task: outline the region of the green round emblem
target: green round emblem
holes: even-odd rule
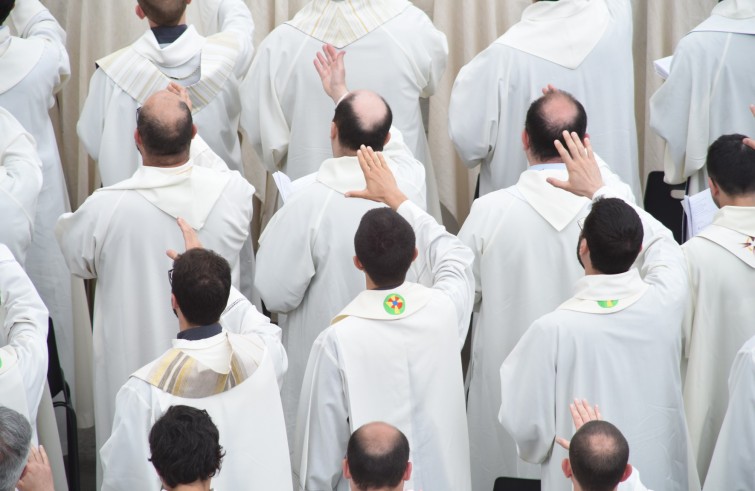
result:
[[[384,299],[383,306],[386,312],[391,315],[399,315],[403,313],[405,309],[406,304],[404,298],[400,295],[396,293],[391,293]]]

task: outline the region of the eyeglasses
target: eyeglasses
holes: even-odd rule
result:
[[[586,217],[581,217],[577,222],[577,224],[580,230],[583,230]]]
[[[173,273],[174,269],[170,269],[168,272],[168,279],[171,286],[172,288],[172,281]]]
[[[136,108],[136,119],[137,125],[138,123],[140,112],[142,108],[141,106],[140,106]]]

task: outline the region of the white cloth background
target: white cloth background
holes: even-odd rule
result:
[[[43,0],[67,31],[72,73],[70,82],[58,97],[58,113],[53,117],[58,127],[59,143],[72,206],[76,207],[99,185],[94,166],[78,143],[75,127],[79,112],[86,95],[95,60],[134,41],[148,26],[134,15],[135,1],[106,2],[99,0]],[[438,180],[441,201],[460,223],[468,214],[477,174],[466,169],[458,160],[447,134],[447,110],[451,87],[460,68],[517,21],[531,0],[477,0],[471,1],[443,0],[414,0],[415,5],[426,11],[448,38],[449,60],[447,71],[430,103],[429,137]],[[663,148],[659,139],[647,127],[647,101],[662,81],[653,71],[652,60],[671,54],[679,39],[708,16],[717,0],[634,0],[634,46],[636,102],[642,178],[651,170],[661,170]],[[308,0],[247,0],[255,21],[255,45],[277,25],[287,20],[305,4]],[[260,198],[264,197],[265,179],[259,166],[251,178]],[[189,8],[190,12],[197,7],[192,4]]]

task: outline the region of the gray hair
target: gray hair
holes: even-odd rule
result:
[[[14,491],[27,462],[31,442],[32,432],[31,427],[26,417],[11,409],[0,406],[0,491]]]

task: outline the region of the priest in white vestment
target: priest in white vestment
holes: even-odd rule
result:
[[[280,329],[259,313],[253,305],[231,285],[230,265],[214,252],[199,248],[195,234],[185,222],[180,222],[188,249],[183,255],[171,254],[174,258],[171,280],[171,302],[178,318],[179,332],[170,349],[153,361],[133,373],[118,393],[113,433],[101,451],[104,474],[103,491],[159,489],[161,481],[150,462],[149,433],[154,423],[173,405],[186,405],[206,410],[219,430],[221,445],[226,454],[221,471],[211,479],[216,489],[275,491],[290,491],[292,487],[288,447],[279,389],[280,379],[286,369],[286,355],[280,341]]]
[[[309,358],[298,413],[293,463],[297,490],[349,490],[349,485],[342,473],[342,462],[351,432],[369,422],[383,421],[395,426],[405,434],[410,443],[412,472],[405,489],[444,491],[471,491],[469,451],[460,351],[466,337],[473,299],[472,252],[402,193],[398,188],[388,165],[365,147],[359,157],[366,181],[366,189],[350,195],[386,203],[390,208],[371,209],[364,215],[354,237],[353,267],[363,272],[367,288],[342,310],[316,340]],[[405,280],[413,260],[418,270],[430,272],[432,288]]]
[[[540,468],[519,459],[514,441],[498,423],[498,413],[501,403],[499,371],[502,363],[532,322],[556,308],[571,295],[573,285],[584,273],[574,256],[579,233],[579,220],[587,215],[590,200],[556,188],[546,182],[547,177],[565,179],[568,172],[552,141],[562,138],[562,130],[574,131],[584,139],[588,119],[583,106],[568,93],[553,91],[536,100],[528,110],[522,135],[524,151],[530,166],[513,186],[487,194],[474,202],[470,213],[458,236],[476,254],[474,263],[477,318],[473,332],[471,364],[467,376],[470,449],[474,489],[492,489],[498,477],[540,478]],[[631,190],[599,159],[602,177],[615,192],[630,202],[634,201]]]
[[[91,371],[90,347],[91,335],[88,310],[82,280],[72,277],[56,242],[53,231],[57,217],[70,210],[69,201],[58,148],[49,111],[55,103],[55,97],[69,79],[70,65],[66,47],[66,33],[45,6],[37,0],[17,0],[7,20],[0,18],[6,25],[0,29],[0,107],[8,110],[35,139],[38,153],[43,165],[43,180],[34,218],[33,236],[24,267],[48,309],[53,322],[62,367],[75,398],[80,423],[91,425],[91,388],[84,386],[77,388],[76,374],[85,375],[82,385],[91,381],[91,374],[77,370]],[[11,28],[16,35],[11,35]]]
[[[664,163],[665,181],[672,184],[681,183],[691,178],[690,193],[706,189],[708,185],[704,168],[708,147],[719,135],[736,133],[755,135],[755,123],[747,108],[755,100],[755,66],[752,62],[752,54],[755,50],[755,3],[751,0],[723,0],[713,10],[712,15],[681,40],[675,50],[668,78],[650,100],[650,126],[665,142]]]
[[[283,342],[289,357],[290,365],[283,388],[283,404],[290,438],[292,437],[301,386],[308,357],[314,340],[336,314],[363,289],[363,275],[353,267],[353,237],[362,215],[368,210],[381,205],[368,200],[345,198],[346,192],[364,187],[364,178],[356,156],[359,146],[364,144],[391,154],[391,108],[376,94],[365,91],[349,92],[337,106],[331,129],[332,158],[322,162],[315,181],[298,191],[273,217],[261,236],[254,282],[268,310],[286,315],[280,324],[283,330]],[[400,180],[404,192],[418,202],[418,190],[408,180]],[[403,153],[403,147],[397,147],[396,152]]]
[[[185,4],[180,14],[169,10],[169,3],[152,0],[138,0],[137,15],[148,20],[150,28],[133,44],[97,61],[98,68],[92,76],[87,97],[77,127],[79,137],[88,154],[97,162],[103,185],[109,186],[130,177],[139,167],[142,160],[131,139],[137,125],[133,115],[149,96],[164,88],[172,81],[186,87],[192,100],[192,110],[197,126],[211,148],[233,170],[243,171],[238,133],[240,106],[239,84],[250,67],[253,51],[252,41],[254,26],[250,11],[243,0],[197,0],[201,17],[218,20],[219,33],[208,37],[201,36],[194,26],[185,24]]]
[[[734,358],[741,346],[755,334],[752,320],[755,316],[755,302],[750,301],[747,294],[755,283],[755,150],[743,144],[744,135],[722,135],[709,148],[706,167],[713,199],[720,208],[711,225],[683,245],[689,273],[692,301],[685,325],[687,367],[684,388],[685,407],[691,439],[697,460],[697,467],[703,483],[726,411],[728,396],[726,382]]]
[[[406,0],[312,0],[289,21],[279,26],[262,42],[243,87],[241,126],[269,172],[281,170],[294,180],[316,171],[320,162],[332,156],[327,129],[332,113],[332,103],[320,90],[319,81],[309,62],[325,43],[347,51],[345,62],[349,73],[349,86],[374,91],[382,95],[394,111],[394,124],[401,131],[410,150],[426,166],[428,209],[439,217],[439,199],[419,103],[420,97],[429,97],[434,93],[446,66],[448,49],[445,35],[435,28],[426,14]]]
[[[682,396],[680,368],[683,318],[686,306],[688,285],[684,257],[670,231],[644,211],[611,196],[610,189],[605,186],[590,148],[585,149],[576,134],[567,139],[571,155],[558,145],[569,172],[569,182],[549,177],[548,182],[594,200],[578,240],[578,259],[585,267],[585,276],[576,283],[573,296],[553,312],[542,317],[532,324],[500,368],[502,404],[498,418],[516,442],[520,458],[542,465],[543,489],[569,491],[572,484],[563,478],[560,464],[566,453],[554,443],[554,438],[571,432],[572,419],[567,406],[576,397],[600,402],[601,409],[625,435],[632,450],[632,463],[642,470],[643,482],[650,488],[671,491],[685,491],[700,489],[689,448]]]
[[[42,185],[42,163],[37,152],[34,139],[8,111],[0,107],[0,216],[2,216],[2,225],[0,229],[0,243],[8,247],[19,264],[24,265],[28,248],[32,240],[37,202]]]
[[[527,166],[526,158],[520,151],[519,137],[524,116],[531,102],[541,95],[541,88],[551,84],[572,94],[583,103],[590,118],[589,132],[595,144],[595,149],[637,196],[640,190],[634,96],[634,74],[632,48],[633,26],[631,0],[562,0],[558,1],[538,1],[526,9],[521,20],[461,70],[453,87],[449,109],[449,133],[460,156],[469,168],[480,166],[480,195],[516,184],[520,174]]]
[[[203,242],[228,260],[234,269],[234,285],[239,285],[238,268],[240,250],[248,237],[254,189],[238,172],[201,167],[189,158],[189,145],[196,130],[188,106],[176,95],[163,90],[149,98],[140,111],[136,145],[142,154],[144,163],[130,179],[98,190],[74,213],[62,215],[57,224],[56,235],[71,270],[77,277],[98,279],[94,305],[95,411],[98,450],[109,436],[114,413],[116,393],[134,370],[153,360],[170,347],[173,334],[174,313],[164,300],[171,294],[167,273],[171,263],[161,252],[180,242],[180,235],[173,222],[180,215],[196,230]]]
[[[735,356],[728,380],[728,406],[712,457],[704,485],[704,491],[736,490],[755,489],[755,472],[753,472],[753,461],[755,461],[755,413],[753,409],[755,405],[755,337],[747,341]]]

